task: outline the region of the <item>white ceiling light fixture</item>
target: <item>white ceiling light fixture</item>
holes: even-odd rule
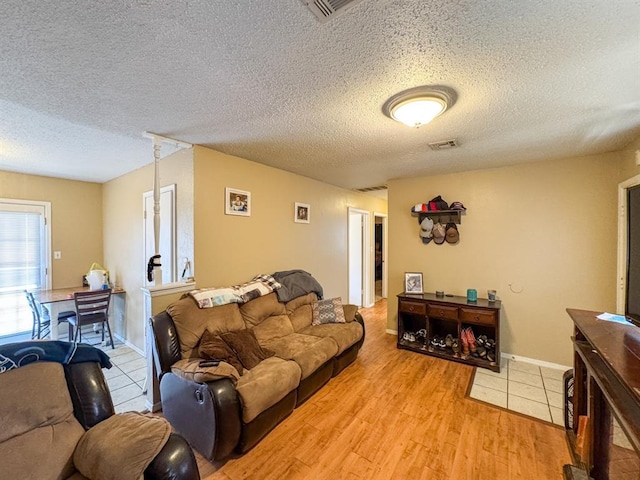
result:
[[[382,109],[385,115],[410,127],[419,127],[430,122],[436,117],[440,115],[453,106],[457,97],[456,93],[453,89],[443,86],[420,86],[403,91],[393,96],[386,101]]]

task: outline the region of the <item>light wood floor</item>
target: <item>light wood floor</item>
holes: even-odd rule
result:
[[[247,454],[220,464],[212,464],[197,455],[202,478],[206,480],[275,479],[428,479],[441,480],[562,479],[562,465],[571,461],[562,429],[464,398],[474,368],[468,366],[396,349],[396,336],[386,334],[386,301],[382,300],[373,307],[362,311],[367,327],[366,340],[357,360],[294,412]]]

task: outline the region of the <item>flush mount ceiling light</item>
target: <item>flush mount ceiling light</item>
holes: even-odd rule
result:
[[[440,86],[422,86],[409,89],[401,92],[388,99],[383,106],[382,110],[385,115],[406,125],[412,127],[419,127],[428,123],[447,109],[452,107],[456,99],[456,94],[454,90],[448,87]]]

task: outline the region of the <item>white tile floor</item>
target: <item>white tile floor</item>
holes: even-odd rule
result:
[[[543,367],[533,364],[520,361],[502,359],[501,373],[497,373],[477,367],[473,384],[470,393],[470,397],[491,404],[559,425],[564,425],[563,410],[563,375],[566,370]]]
[[[143,391],[146,374],[146,359],[138,353],[118,340],[114,339],[115,349],[102,344],[100,332],[94,332],[90,325],[83,328],[82,342],[91,344],[103,350],[110,358],[113,365],[111,369],[103,369],[103,373],[107,382],[113,401],[116,413],[120,413],[128,411],[147,411],[146,398]],[[61,327],[59,340],[67,340],[68,335],[66,327]]]

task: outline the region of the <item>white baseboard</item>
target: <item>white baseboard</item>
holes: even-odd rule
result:
[[[397,330],[387,329],[386,328],[386,333],[389,334],[398,336],[396,335],[398,335],[398,331]]]
[[[509,353],[504,352],[500,354],[502,359],[519,361],[534,364],[539,366],[553,369],[566,370],[572,369],[573,367],[540,360],[516,355]]]
[[[125,339],[121,336],[117,334],[114,334],[114,337],[122,342],[127,346],[136,352],[143,357],[147,358],[146,357],[145,351],[134,345],[130,342]]]
[[[158,403],[152,404],[147,400],[145,403],[145,405],[148,411],[151,412],[156,412],[160,410],[161,410],[161,402],[156,402]]]

